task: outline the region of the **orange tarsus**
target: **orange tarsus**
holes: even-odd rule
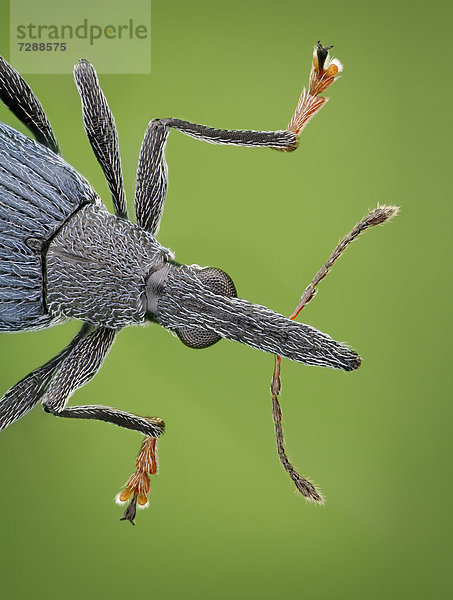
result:
[[[117,496],[117,502],[122,503],[127,501],[132,497],[131,503],[126,510],[123,519],[133,522],[135,515],[135,509],[131,505],[136,503],[140,507],[146,507],[148,504],[148,494],[150,490],[150,475],[156,474],[158,469],[157,450],[157,438],[147,437],[143,442],[135,462],[136,466],[136,470],[129,478],[125,485],[125,487]]]

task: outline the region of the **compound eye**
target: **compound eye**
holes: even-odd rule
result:
[[[237,292],[234,283],[227,273],[222,270],[217,268],[208,267],[201,270],[198,275],[202,282],[215,294],[222,295],[228,297],[237,297]]]
[[[199,278],[206,287],[215,294],[230,297],[237,297],[236,289],[232,280],[225,272],[220,269],[207,267],[197,273]],[[191,348],[198,349],[206,348],[214,344],[220,340],[221,336],[211,330],[193,326],[176,329],[175,331],[180,340],[187,346]]]
[[[176,330],[176,333],[180,340],[187,346],[191,348],[198,349],[206,348],[214,344],[220,340],[221,336],[210,330],[198,327],[184,327]]]

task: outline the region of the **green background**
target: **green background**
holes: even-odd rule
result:
[[[131,211],[138,150],[149,118],[172,115],[219,127],[284,129],[307,78],[314,41],[335,44],[334,54],[345,63],[344,75],[329,91],[331,101],[304,131],[299,150],[292,154],[212,146],[172,132],[168,144],[170,186],[159,240],[182,262],[218,266],[230,273],[243,297],[289,314],[306,284],[338,240],[367,210],[379,203],[396,203],[403,209],[393,223],[369,232],[346,252],[303,315],[303,320],[356,347],[364,359],[362,369],[350,374],[284,362],[282,399],[289,452],[296,465],[320,484],[328,499],[325,508],[308,504],[295,493],[275,453],[269,391],[273,357],[225,340],[205,351],[192,351],[157,326],[124,330],[98,376],[72,398],[75,403],[103,403],[165,418],[168,430],[160,445],[160,474],[152,483],[151,508],[138,514],[136,528],[118,520],[122,511],[111,500],[132,470],[140,436],[101,423],[56,420],[37,409],[0,435],[0,587],[5,598],[320,598],[448,598],[451,567],[451,405],[448,386],[451,366],[447,350],[449,315],[451,220],[449,197],[451,176],[447,130],[451,99],[451,59],[447,49],[452,2],[264,1],[219,2],[158,0],[152,5],[152,72],[150,76],[104,76],[100,79],[118,125],[126,185]],[[28,76],[55,129],[65,158],[81,172],[111,207],[105,182],[84,135],[77,92],[70,76]],[[0,337],[2,391],[57,352],[78,328],[75,322],[48,331]],[[1,3],[1,51],[8,57],[8,11]],[[0,108],[0,119],[18,126],[7,110]]]

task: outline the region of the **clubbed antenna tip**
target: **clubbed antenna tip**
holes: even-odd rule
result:
[[[375,209],[369,212],[366,219],[370,227],[371,226],[378,225],[392,219],[399,211],[399,207],[387,205],[382,205],[384,206],[379,206]]]
[[[282,465],[292,480],[299,492],[309,501],[323,505],[325,501],[323,496],[320,491],[316,488],[314,484],[296,470],[289,459],[286,453],[283,431],[282,424],[282,412],[277,395],[272,395],[273,416],[278,454]]]

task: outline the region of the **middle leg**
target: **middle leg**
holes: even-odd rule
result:
[[[136,461],[136,471],[129,479],[124,490],[117,497],[118,503],[125,503],[132,495],[132,500],[123,517],[133,523],[137,502],[140,507],[148,506],[147,495],[149,491],[149,475],[157,473],[157,438],[163,433],[165,425],[162,419],[155,417],[142,417],[106,406],[93,405],[69,407],[66,406],[69,397],[80,387],[92,379],[101,366],[113,343],[116,331],[105,328],[97,328],[82,339],[80,339],[56,370],[42,400],[45,411],[59,417],[99,420],[137,431],[146,436]]]

